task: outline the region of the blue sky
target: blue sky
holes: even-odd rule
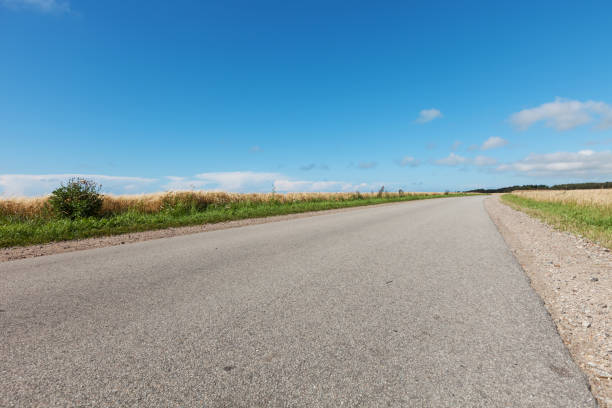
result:
[[[612,4],[608,1],[540,1],[536,2],[446,1],[359,2],[355,1],[152,1],[0,0],[0,195],[43,195],[72,174],[94,178],[103,184],[105,193],[136,193],[174,189],[216,189],[238,191],[368,191],[381,187],[414,191],[443,191],[522,184],[612,180]]]

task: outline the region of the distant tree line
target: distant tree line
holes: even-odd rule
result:
[[[477,189],[465,191],[469,193],[505,193],[517,190],[568,190],[591,189],[605,189],[612,188],[612,182],[590,182],[586,183],[579,183],[559,184],[550,186],[544,185],[519,185],[504,187],[496,189]]]

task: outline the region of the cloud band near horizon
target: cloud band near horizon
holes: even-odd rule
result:
[[[88,174],[46,174],[36,175],[14,174],[0,174],[0,197],[41,196],[48,194],[71,178],[79,177],[93,180],[102,185],[103,193],[110,194],[135,194],[152,193],[161,191],[200,190],[236,192],[242,193],[255,192],[339,192],[376,190],[385,183],[352,183],[344,181],[328,181],[296,180],[279,173],[275,173],[244,171],[234,172],[215,172],[203,173],[190,177],[168,176],[157,178],[131,177]]]

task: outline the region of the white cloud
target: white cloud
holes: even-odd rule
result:
[[[277,173],[264,173],[247,171],[243,172],[237,171],[239,172],[218,172],[204,173],[196,175],[196,178],[205,182],[208,184],[217,184],[221,190],[233,191],[240,190],[249,187],[257,187],[263,185],[269,185],[271,186],[276,178],[281,176]]]
[[[354,184],[337,181],[314,181],[292,180],[276,180],[274,183],[275,190],[279,192],[322,192],[345,191],[353,191],[370,188],[370,185],[364,183],[358,184]]]
[[[508,144],[508,141],[500,137],[492,136],[494,137],[490,137],[481,145],[481,150],[487,150],[502,147]]]
[[[410,156],[406,156],[399,160],[398,159],[397,164],[402,167],[410,166],[411,167],[416,167],[420,164],[420,160],[413,158],[415,157]]]
[[[436,160],[434,163],[439,165],[452,166],[456,166],[460,164],[465,164],[469,162],[469,160],[468,159],[464,157],[451,152],[448,157],[441,159]]]
[[[518,174],[539,177],[554,176],[580,178],[586,179],[606,176],[607,177],[612,177],[612,152],[608,151],[596,152],[592,150],[584,150],[577,152],[559,152],[547,154],[532,154],[521,160],[513,163],[503,164],[497,167],[497,171],[512,171]]]
[[[573,129],[578,126],[586,124],[592,121],[594,115],[599,115],[599,123],[597,128],[602,129],[612,128],[612,107],[603,102],[591,101],[582,102],[580,101],[561,98],[556,98],[554,102],[546,103],[534,108],[529,109],[525,109],[512,115],[509,120],[519,129],[524,130],[539,121],[544,121],[546,126],[554,128],[560,131]]]
[[[468,165],[485,166],[489,166],[493,165],[497,163],[496,159],[490,157],[484,156],[478,156],[473,159],[464,157],[451,152],[447,157],[434,161],[434,164],[448,166]]]
[[[0,174],[0,196],[4,197],[25,196],[37,196],[47,194],[72,177],[80,177],[94,180],[102,185],[102,193],[127,194],[147,193],[168,190],[206,190],[236,192],[270,192],[274,189],[279,192],[308,192],[361,191],[378,190],[383,183],[370,184],[364,183],[353,183],[342,181],[327,181],[293,180],[283,174],[275,173],[244,171],[235,172],[216,172],[202,173],[191,177],[173,176],[167,176],[160,179],[154,178],[110,176],[106,175],[66,174],[29,175],[9,174]]]
[[[168,180],[162,187],[165,190],[172,190],[176,191],[183,190],[191,190],[202,189],[207,185],[206,181],[197,179],[190,177],[166,176],[165,179]]]
[[[358,184],[340,181],[291,180],[287,176],[277,173],[263,173],[246,171],[244,172],[229,172],[203,173],[190,178],[180,177],[165,177],[169,181],[164,187],[171,190],[200,189],[235,192],[269,192],[273,189],[279,192],[325,192],[362,190],[377,188],[376,186],[364,183]]]
[[[48,194],[64,182],[71,178],[76,177],[91,179],[101,184],[104,192],[122,193],[141,192],[149,185],[157,181],[157,179],[149,178],[100,175],[66,174],[29,175],[17,174],[2,174],[0,177],[0,195],[5,196],[27,196]]]
[[[437,109],[425,109],[420,111],[419,116],[416,120],[417,123],[426,123],[443,116],[441,112]]]
[[[473,163],[477,166],[489,166],[497,164],[497,160],[494,158],[480,155],[475,158],[474,157]]]
[[[275,180],[283,176],[278,173],[255,172],[249,171],[238,171],[234,172],[211,172],[198,174],[191,178],[170,179],[170,182],[164,186],[168,189],[172,189],[176,190],[183,189],[206,189],[236,192],[245,191],[271,191]]]
[[[54,0],[0,0],[0,4],[1,4],[9,8],[18,9],[25,8],[34,10],[45,13],[64,13],[70,11],[70,5],[68,1]]]
[[[460,141],[456,141],[452,144],[451,149],[453,151],[455,151],[459,149],[459,148],[462,144],[462,142]]]

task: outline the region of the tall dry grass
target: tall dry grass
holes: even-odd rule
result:
[[[536,190],[514,191],[512,194],[522,197],[543,202],[557,202],[567,204],[573,204],[583,206],[594,206],[604,208],[612,209],[612,189],[591,189],[587,190]]]
[[[103,196],[102,215],[120,214],[133,210],[143,213],[156,213],[168,208],[172,208],[179,205],[198,208],[203,210],[212,205],[218,206],[239,203],[257,204],[273,202],[284,203],[318,201],[344,201],[376,197],[378,193],[287,193],[283,194],[275,193],[234,193],[203,191],[176,191],[134,195],[116,195],[108,194]],[[44,197],[25,198],[0,198],[0,216],[27,219],[49,216],[48,203],[48,196]],[[398,197],[400,193],[394,192],[384,192],[384,197]],[[404,195],[432,195],[441,193],[402,193]]]
[[[46,209],[47,207],[48,197],[36,197],[32,198],[26,197],[19,197],[15,198],[0,198],[0,217],[13,217],[29,219],[42,216],[42,215],[47,213]]]
[[[561,230],[568,231],[581,235],[612,249],[612,189],[593,189],[591,190],[559,190],[537,191],[518,191],[502,196],[503,200],[515,208],[537,217]]]

